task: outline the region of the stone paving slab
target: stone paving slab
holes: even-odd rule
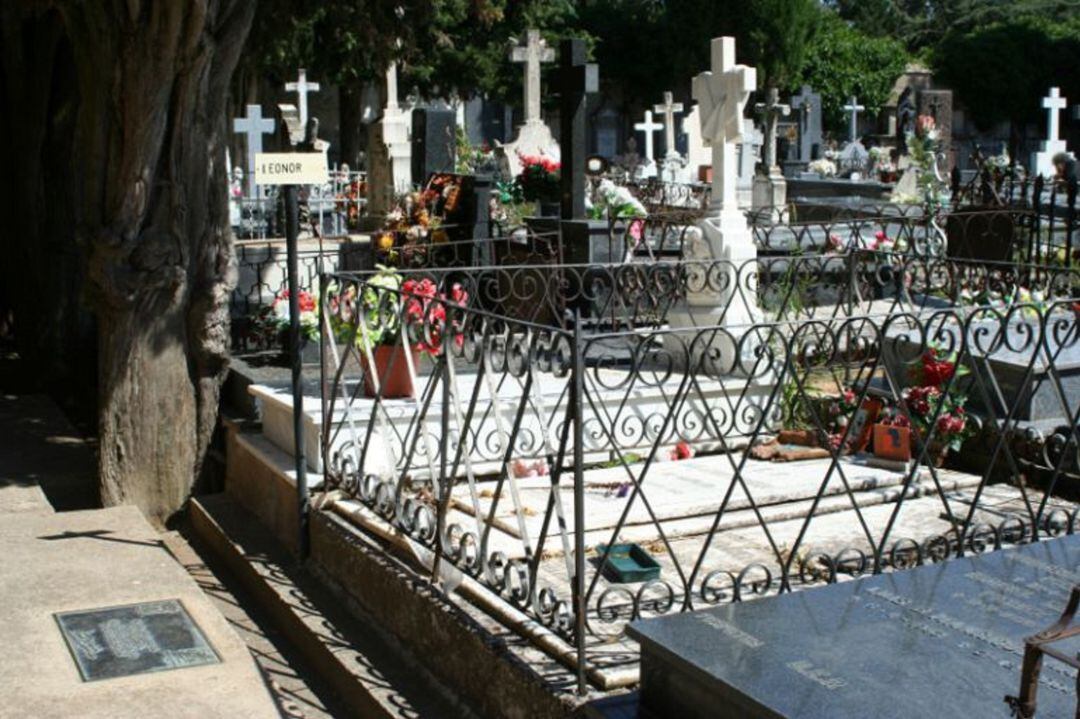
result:
[[[0,585],[0,644],[6,655],[0,666],[0,718],[56,718],[237,717],[267,718],[280,716],[247,649],[197,585],[165,549],[158,534],[134,507],[115,508],[44,515],[31,513],[9,514],[0,521]],[[169,600],[178,599],[222,662],[84,683],[53,614]],[[115,652],[141,654],[145,649],[128,646]]]

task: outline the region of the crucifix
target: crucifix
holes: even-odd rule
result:
[[[821,96],[813,91],[809,85],[803,85],[799,94],[792,97],[792,109],[797,110],[798,116],[800,145],[799,150],[799,160],[807,162],[813,159],[815,145],[820,145],[821,139]]]
[[[789,115],[791,110],[790,105],[780,103],[778,89],[774,87],[767,87],[765,102],[755,103],[755,112],[763,117],[765,127],[764,140],[764,161],[766,174],[771,174],[774,168],[777,168],[777,128],[779,117]]]
[[[541,120],[541,104],[540,100],[541,80],[541,64],[551,62],[555,59],[554,50],[547,46],[539,31],[535,29],[529,29],[524,40],[524,45],[517,46],[512,49],[511,56],[512,61],[525,64],[524,98],[525,102],[525,122],[535,122]]]
[[[560,117],[561,163],[561,208],[563,220],[582,219],[585,215],[585,185],[584,162],[587,144],[586,121],[587,95],[598,92],[598,66],[586,62],[586,45],[584,40],[576,38],[562,40],[560,47],[559,89],[561,97]]]
[[[246,138],[247,154],[247,167],[248,197],[254,199],[258,197],[254,177],[256,154],[261,153],[263,148],[263,142],[262,135],[274,133],[275,123],[272,118],[262,118],[260,105],[250,104],[246,106],[247,112],[246,117],[234,118],[233,127],[235,133],[244,134]]]
[[[849,98],[849,103],[841,108],[845,111],[850,113],[849,122],[849,142],[855,142],[858,138],[858,113],[865,110],[865,106],[857,104],[857,98],[853,95]]]
[[[676,158],[678,155],[675,144],[675,123],[674,114],[683,112],[683,107],[682,103],[673,103],[673,92],[668,91],[663,94],[664,99],[663,103],[654,105],[653,111],[663,115],[665,135],[666,158]]]
[[[1067,104],[1066,98],[1061,97],[1059,87],[1051,87],[1047,97],[1043,98],[1042,107],[1048,111],[1047,141],[1052,142],[1059,140],[1060,129],[1059,122],[1059,111],[1064,110]]]
[[[308,117],[308,92],[317,92],[321,89],[319,83],[312,82],[308,82],[306,76],[306,69],[300,68],[298,71],[298,78],[296,82],[287,82],[285,85],[286,92],[295,92],[298,96],[298,106],[301,125],[306,128]]]
[[[654,161],[654,133],[659,130],[664,129],[664,126],[658,123],[653,120],[653,112],[645,109],[643,122],[635,123],[634,129],[645,133],[645,158],[648,163]]]
[[[711,144],[713,170],[712,209],[724,213],[739,213],[736,191],[737,177],[736,144],[743,140],[744,130],[743,112],[750,95],[756,88],[756,69],[735,63],[735,39],[731,37],[713,38],[711,45],[711,70],[698,74],[693,81],[693,97],[699,104],[702,127],[702,137]]]

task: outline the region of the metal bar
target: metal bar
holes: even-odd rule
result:
[[[309,554],[309,494],[307,482],[304,434],[303,389],[301,348],[297,245],[299,229],[298,187],[293,185],[284,186],[286,218],[287,275],[289,288],[289,309],[290,315],[289,338],[293,410],[293,428],[298,514],[298,541],[297,546],[299,557],[304,560]]]
[[[586,596],[585,591],[585,540],[583,446],[584,439],[582,398],[583,394],[583,363],[581,353],[581,323],[580,310],[575,309],[572,345],[573,404],[574,410],[574,443],[573,447],[574,469],[574,491],[575,575],[573,584],[575,613],[575,641],[577,652],[577,687],[579,695],[587,695],[585,631]]]

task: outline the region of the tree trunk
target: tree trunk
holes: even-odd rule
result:
[[[101,494],[104,504],[136,504],[150,517],[163,522],[181,508],[195,486],[216,421],[219,391],[229,357],[228,299],[236,271],[228,219],[224,151],[229,137],[225,114],[229,83],[253,16],[255,0],[201,0],[170,2],[53,0],[47,13],[60,39],[52,61],[67,63],[75,84],[68,134],[43,139],[45,150],[68,140],[67,169],[50,178],[48,165],[35,170],[32,154],[20,171],[40,171],[44,188],[68,178],[70,194],[25,206],[44,213],[53,202],[70,203],[72,223],[46,228],[45,239],[81,251],[86,294],[97,320],[98,402]],[[24,62],[21,68],[9,64],[16,52],[5,56],[5,74],[42,72],[37,81],[48,87],[60,73]],[[22,3],[24,10],[4,9],[5,40],[16,16],[24,23],[45,16]],[[16,121],[21,125],[52,124],[56,118],[39,108]]]

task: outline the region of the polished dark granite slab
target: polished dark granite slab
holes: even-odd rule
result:
[[[739,717],[923,719],[927,717],[1010,717],[1003,696],[1019,692],[1023,638],[1046,628],[1061,615],[1073,584],[1080,582],[1080,537],[1072,536],[947,562],[744,603],[635,622],[627,633],[642,644],[641,706],[654,714],[689,719],[708,717]],[[1055,660],[1045,659],[1040,679],[1037,717],[1074,717],[1076,708],[1076,673]],[[1068,654],[1080,651],[1080,640],[1067,640],[1054,646]]]
[[[221,662],[218,656],[180,602],[176,600],[161,601],[55,614],[56,620],[85,682]]]

